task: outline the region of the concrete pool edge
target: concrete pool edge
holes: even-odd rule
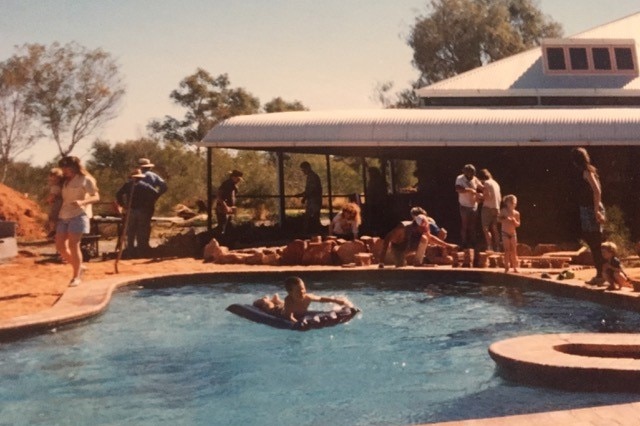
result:
[[[354,268],[350,269],[330,267],[316,268],[302,267],[290,268],[259,267],[235,271],[182,273],[117,276],[100,280],[84,282],[81,286],[67,289],[57,303],[50,308],[32,315],[16,317],[0,321],[0,340],[14,340],[38,333],[53,331],[58,327],[76,323],[95,317],[106,310],[114,291],[121,287],[137,285],[163,286],[178,285],[182,282],[193,284],[216,282],[231,278],[253,280],[268,277],[273,279],[295,274],[309,280],[324,277],[328,271],[339,277],[351,277],[360,279],[377,278],[387,275],[391,278],[408,278],[435,276],[515,287],[525,287],[550,292],[557,295],[578,298],[640,311],[640,294],[630,292],[606,292],[586,286],[579,279],[558,281],[539,278],[540,271],[527,271],[526,275],[505,274],[498,270],[437,268],[389,268],[380,270],[375,267]],[[631,419],[640,418],[640,402],[606,407],[600,407],[504,417],[493,419],[482,419],[440,423],[450,425],[478,425],[511,424],[516,421],[535,422],[539,425],[550,424],[578,424],[586,418],[594,420],[617,419],[623,424]],[[556,340],[541,341],[542,349],[546,351],[552,350],[554,355],[560,358],[575,357],[586,358],[561,352],[554,349],[558,344],[585,343],[585,340],[571,340],[571,334],[542,336],[556,336]],[[520,349],[520,353],[527,355],[520,344],[511,345],[505,353],[504,347],[511,339],[493,343],[501,351],[494,351],[512,362],[514,358],[511,349]],[[631,370],[640,375],[640,360],[624,359],[631,366]],[[633,340],[633,345],[640,345],[640,335],[629,335]],[[606,334],[613,340],[619,335]],[[574,335],[584,337],[592,334],[586,333]],[[523,336],[520,338],[532,338],[536,336]],[[558,423],[559,418],[567,419]],[[503,421],[511,418],[511,423]]]

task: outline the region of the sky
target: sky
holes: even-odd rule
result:
[[[215,76],[227,72],[232,87],[242,87],[260,99],[262,105],[278,96],[287,101],[298,100],[312,110],[380,108],[372,98],[377,83],[394,81],[394,92],[407,88],[419,75],[411,64],[412,50],[405,42],[416,17],[427,13],[428,0],[75,0],[0,0],[0,60],[5,60],[15,53],[15,47],[27,43],[43,44],[76,42],[90,49],[101,48],[110,53],[118,63],[127,91],[117,117],[77,147],[72,154],[87,158],[95,137],[115,143],[147,136],[147,123],[166,116],[183,117],[184,110],[173,105],[169,96],[183,78],[202,68]],[[563,25],[568,36],[640,11],[638,0],[539,0],[540,10]],[[53,142],[43,140],[36,147],[18,158],[41,166],[55,157],[57,151]]]

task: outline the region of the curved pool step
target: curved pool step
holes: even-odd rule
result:
[[[572,334],[559,334],[529,335],[500,341],[489,346],[489,354],[496,363],[500,374],[507,379],[530,385],[547,386],[571,390],[600,391],[640,392],[640,334],[630,334],[578,333]]]

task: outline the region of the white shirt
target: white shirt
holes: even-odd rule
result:
[[[496,181],[492,179],[488,179],[483,182],[484,187],[483,194],[483,208],[499,209],[501,201],[501,192],[500,185]]]
[[[78,174],[62,186],[62,197],[63,201],[58,218],[63,219],[70,219],[85,214],[90,218],[92,217],[92,206],[90,203],[83,206],[78,206],[74,201],[82,201],[89,195],[91,196],[97,194],[97,187],[95,181],[91,177]]]
[[[477,177],[473,177],[469,181],[463,173],[456,178],[455,186],[458,187],[459,186],[465,188],[472,188],[477,191],[481,184]],[[476,193],[466,192],[462,192],[458,194],[459,204],[464,207],[475,208],[477,207]]]
[[[342,211],[335,215],[331,224],[333,233],[341,235],[345,235],[351,233],[357,236],[358,232],[358,223],[354,220],[348,220],[343,217]]]

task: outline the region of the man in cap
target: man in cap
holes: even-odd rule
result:
[[[145,175],[140,169],[136,169],[131,173],[130,178],[116,193],[116,200],[120,209],[129,209],[126,213],[128,217],[126,233],[127,235],[127,250],[130,256],[145,255],[149,250],[150,225],[155,203],[157,196],[157,190],[144,181]]]
[[[233,170],[229,173],[229,177],[220,185],[217,192],[215,209],[217,221],[217,229],[222,236],[229,230],[227,228],[231,226],[231,221],[232,217],[236,212],[236,195],[238,191],[238,186],[241,181],[243,181],[243,172],[237,170]]]
[[[461,247],[465,253],[465,257],[463,265],[467,267],[471,266],[471,250],[476,248],[476,228],[478,209],[478,201],[482,199],[483,186],[480,181],[475,175],[477,171],[472,164],[468,164],[463,167],[462,174],[458,175],[455,182],[455,189],[458,194],[459,208],[461,219]],[[473,263],[476,264],[479,257],[474,254],[474,258]]]

